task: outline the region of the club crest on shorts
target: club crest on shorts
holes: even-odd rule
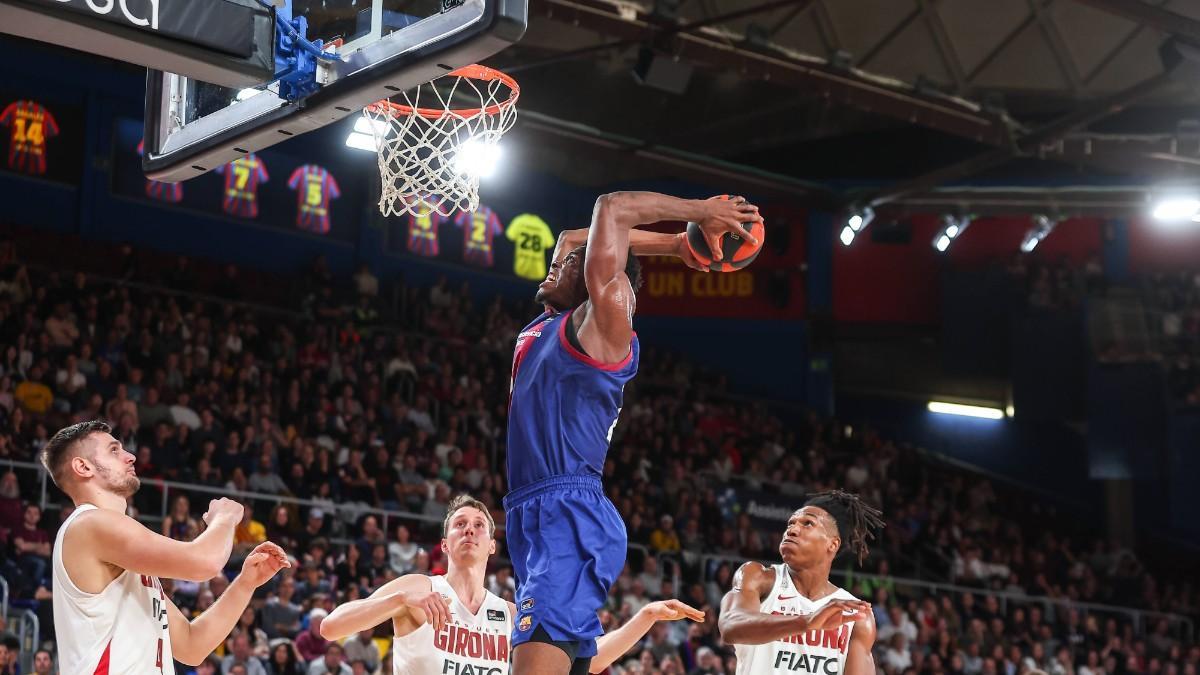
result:
[[[519,630],[523,631],[528,631],[532,626],[532,617],[528,615],[521,618],[518,626]]]
[[[487,620],[494,621],[499,621],[501,622],[505,620],[505,614],[502,610],[491,609],[487,610]]]
[[[534,607],[535,601],[533,598],[527,598],[521,602],[520,607],[520,611],[526,611],[530,610]]]

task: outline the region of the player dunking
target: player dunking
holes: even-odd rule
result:
[[[791,516],[779,548],[783,563],[767,567],[755,562],[745,563],[734,576],[733,587],[722,601],[719,629],[725,642],[734,644],[737,657],[737,675],[777,675],[803,673],[818,675],[874,675],[875,671],[871,650],[877,633],[870,605],[831,583],[828,576],[834,559],[841,553],[856,553],[861,563],[867,554],[867,541],[882,524],[879,511],[863,503],[856,495],[837,490],[815,495]]]
[[[241,519],[242,505],[227,499],[212,500],[204,519],[209,527],[191,543],[162,537],[126,515],[127,501],[141,485],[134,470],[134,457],[111,435],[108,424],[92,420],[60,429],[42,450],[41,461],[55,482],[73,501],[77,509],[62,523],[53,548],[53,609],[61,673],[173,673],[173,658],[190,665],[199,664],[227,637],[251,599],[252,591],[289,564],[283,551],[273,543],[260,544],[246,559],[239,574],[212,607],[190,622],[163,592],[159,577],[205,582],[221,573],[232,549],[234,528]]]
[[[741,223],[761,221],[757,208],[741,198],[686,200],[653,193],[612,193],[597,199],[585,245],[575,249],[571,234],[560,237],[554,260],[534,299],[547,309],[519,334],[514,351],[507,438],[509,494],[505,498],[507,544],[517,578],[517,624],[513,636],[513,670],[516,675],[586,673],[602,631],[597,613],[625,562],[627,535],[622,519],[602,490],[600,476],[622,403],[623,387],[637,372],[639,346],[631,325],[641,270],[634,255],[677,255],[691,266],[700,267],[679,236],[634,230],[637,226],[664,221],[699,222],[714,251],[721,234],[732,233],[758,244]]]
[[[449,562],[445,576],[410,574],[384,584],[369,597],[341,605],[321,623],[322,636],[332,641],[371,628],[390,618],[394,628],[393,675],[507,675],[515,605],[487,591],[484,582],[488,559],[495,551],[495,524],[484,503],[462,494],[450,502],[444,524],[442,548]],[[593,661],[593,672],[599,672],[631,648],[657,620],[703,619],[703,613],[674,599],[649,604],[622,628],[600,639],[598,656]]]

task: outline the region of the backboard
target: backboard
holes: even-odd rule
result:
[[[323,41],[326,51],[335,43],[336,59],[317,61],[315,91],[288,99],[278,81],[247,88],[233,88],[174,73],[150,70],[147,76],[144,170],[148,176],[157,180],[175,182],[194,177],[253,152],[360,112],[365,106],[495,54],[521,37],[527,22],[527,0],[289,0],[291,15],[307,20],[307,39]]]

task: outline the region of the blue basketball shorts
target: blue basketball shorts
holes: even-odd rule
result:
[[[569,475],[548,478],[519,488],[504,498],[506,539],[517,583],[515,621],[512,642],[513,648],[529,640],[539,626],[555,641],[578,643],[577,658],[593,657],[596,653],[595,638],[604,634],[597,613],[605,603],[610,589],[624,567],[627,547],[627,533],[623,520],[603,491],[598,477]]]

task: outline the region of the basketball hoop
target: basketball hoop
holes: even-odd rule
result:
[[[456,211],[475,211],[478,207],[479,165],[495,158],[498,141],[514,124],[520,88],[514,78],[482,65],[470,65],[450,72],[430,82],[367,106],[362,112],[374,136],[382,182],[380,210],[383,215],[425,215],[433,211],[447,218]]]

